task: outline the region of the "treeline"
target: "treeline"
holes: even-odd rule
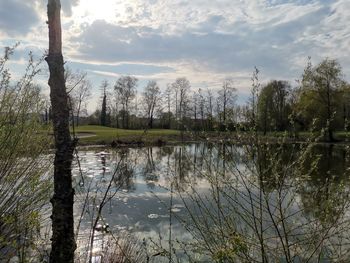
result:
[[[132,76],[122,76],[113,84],[104,81],[101,85],[101,102],[95,112],[88,117],[86,111],[87,102],[91,95],[91,85],[83,73],[73,73],[70,69],[66,70],[66,80],[71,104],[72,120],[77,125],[81,123],[107,126],[128,129],[149,129],[156,128],[198,131],[219,131],[252,130],[259,131],[264,134],[275,131],[281,132],[286,131],[295,136],[300,131],[319,130],[323,128],[329,141],[334,139],[333,134],[335,130],[348,130],[349,126],[350,106],[350,91],[349,84],[345,81],[341,66],[337,60],[327,59],[314,66],[309,59],[301,78],[294,87],[288,81],[280,80],[273,80],[262,86],[259,81],[259,72],[256,68],[252,76],[252,85],[250,97],[245,105],[237,104],[237,90],[234,85],[233,79],[225,79],[220,89],[192,89],[189,81],[185,78],[179,78],[162,90],[155,80],[149,81],[139,94],[137,92],[139,83],[138,79]],[[85,117],[79,117],[85,110]]]

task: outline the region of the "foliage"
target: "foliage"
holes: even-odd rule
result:
[[[48,168],[49,162],[48,158],[43,156],[47,148],[49,138],[43,133],[39,133],[42,129],[41,123],[41,114],[43,105],[39,87],[33,84],[34,77],[38,74],[40,62],[35,62],[30,54],[26,70],[22,78],[16,82],[11,81],[11,75],[6,65],[15,48],[6,48],[4,56],[0,60],[0,73],[1,77],[0,86],[0,198],[0,246],[1,252],[0,261],[15,255],[23,261],[39,234],[41,217],[40,212],[43,206],[48,202],[50,191],[49,180],[45,174]]]
[[[343,78],[342,69],[339,63],[336,60],[326,59],[314,67],[309,60],[302,77],[301,87],[299,91],[299,100],[296,107],[300,113],[302,121],[308,128],[316,121],[315,123],[319,129],[322,128],[327,127],[328,135],[327,133],[328,140],[333,140],[333,131],[337,128],[339,129],[344,128],[343,117],[343,101],[346,84]]]
[[[288,129],[289,125],[289,115],[291,111],[288,95],[290,94],[291,88],[288,82],[284,81],[271,81],[265,86],[263,86],[260,92],[258,101],[257,106],[258,110],[258,114],[259,128],[266,134],[267,131],[284,131]]]
[[[107,100],[106,89],[108,86],[108,82],[104,81],[102,84],[102,104],[100,120],[100,124],[103,126],[107,126]]]

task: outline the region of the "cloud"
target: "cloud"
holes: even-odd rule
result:
[[[39,21],[39,17],[35,9],[30,1],[14,0],[0,0],[0,24],[1,32],[6,34],[10,36],[19,35],[25,35],[29,33],[31,28],[36,25]]]
[[[105,0],[98,6],[88,0],[61,0],[64,15],[62,19],[64,48],[65,59],[71,62],[74,67],[94,73],[93,77],[99,80],[105,77],[115,78],[121,74],[133,74],[145,79],[157,79],[164,85],[178,77],[187,76],[195,87],[217,87],[226,76],[234,76],[241,93],[249,90],[251,71],[255,65],[262,71],[261,78],[264,82],[271,79],[286,79],[292,81],[300,77],[307,57],[311,56],[316,63],[325,57],[338,58],[346,71],[350,66],[350,58],[348,50],[350,45],[350,27],[344,26],[350,23],[350,1],[346,0],[198,0],[191,1],[177,0],[135,0],[131,1]],[[18,0],[0,0],[0,10],[11,9],[17,14],[25,14],[11,25],[12,13],[0,15],[0,24],[2,31],[8,34],[26,34],[31,27],[33,33],[26,37],[29,46],[37,46],[47,48],[47,34],[44,39],[41,34],[48,27],[44,24],[46,4],[41,0],[32,0],[37,4],[32,7],[26,1],[22,3]],[[38,20],[35,14],[35,9],[40,14],[42,27],[36,27]]]
[[[109,62],[125,62],[172,63],[184,61],[188,61],[194,64],[200,64],[203,69],[210,70],[214,72],[232,72],[240,70],[250,70],[255,65],[261,66],[269,73],[281,73],[290,67],[289,62],[294,54],[301,52],[305,46],[294,41],[302,36],[305,29],[311,24],[315,24],[321,16],[328,13],[328,8],[313,8],[303,15],[282,23],[273,23],[272,25],[263,27],[250,25],[245,22],[236,22],[231,26],[236,29],[230,33],[220,30],[220,25],[227,22],[225,17],[217,15],[208,16],[206,20],[196,25],[195,29],[176,34],[166,34],[163,30],[144,26],[134,26],[124,27],[101,20],[96,21],[87,27],[78,35],[70,40],[76,43],[77,49],[76,57],[82,59]]]
[[[80,0],[61,0],[61,7],[64,14],[65,15],[70,17],[71,15],[72,17],[72,7],[77,6],[79,4]]]

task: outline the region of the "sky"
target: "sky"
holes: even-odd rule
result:
[[[94,87],[93,96],[89,108],[90,113],[98,104],[100,95],[99,85],[105,78],[112,86],[120,75],[135,75],[139,80],[139,90],[143,88],[149,80],[156,80],[162,89],[179,77],[187,77],[194,89],[218,89],[225,78],[233,78],[239,97],[239,103],[243,103],[247,98],[251,87],[251,76],[255,65],[260,71],[260,80],[262,84],[274,79],[287,80],[296,85],[295,80],[300,79],[309,55],[315,65],[325,58],[337,59],[343,67],[344,77],[350,81],[350,0],[179,0],[62,0],[63,51],[66,64],[73,70],[86,71]],[[46,11],[46,0],[0,0],[0,48],[21,42],[9,65],[14,79],[23,73],[28,52],[32,50],[36,57],[41,57],[48,48],[48,33]],[[43,88],[44,92],[48,93],[47,80],[47,66],[43,63],[43,71],[37,81]]]

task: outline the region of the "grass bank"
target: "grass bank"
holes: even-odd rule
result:
[[[76,126],[75,131],[79,138],[79,145],[85,145],[102,144],[106,145],[114,143],[127,144],[137,143],[150,144],[155,144],[161,142],[175,142],[181,140],[181,133],[176,130],[159,129],[141,130],[133,130],[119,129],[101,126],[92,125]]]
[[[93,125],[85,125],[81,126],[75,127],[75,131],[79,138],[79,145],[83,146],[88,145],[136,145],[140,146],[145,145],[159,145],[165,143],[174,144],[183,142],[204,141],[214,141],[228,140],[232,142],[237,141],[244,143],[249,143],[256,134],[249,132],[220,132],[216,131],[208,132],[185,132],[183,137],[181,136],[181,132],[177,130],[160,129],[138,130],[133,130],[119,129],[108,127]],[[297,137],[291,137],[285,132],[270,132],[265,135],[259,131],[258,135],[262,141],[274,142],[278,141],[282,138],[286,138],[285,142],[305,142],[308,138],[317,136],[318,135],[307,132],[300,132]],[[336,142],[349,144],[350,139],[350,133],[340,131],[335,133]]]

